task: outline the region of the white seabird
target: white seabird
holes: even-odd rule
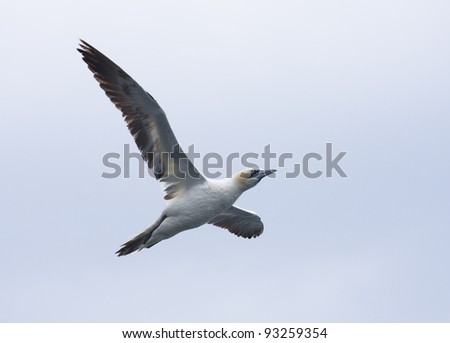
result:
[[[180,147],[163,110],[151,95],[146,91],[116,64],[89,44],[81,40],[79,51],[105,93],[121,112],[134,139],[144,159],[159,181],[165,184],[165,198],[168,204],[158,219],[144,231],[123,245],[116,253],[120,256],[129,254],[137,250],[150,247],[183,231],[195,228],[208,223],[227,229],[235,235],[246,238],[258,237],[263,231],[263,224],[259,216],[253,212],[232,206],[243,192],[255,186],[262,178],[275,172],[277,170],[266,170],[246,169],[229,178],[218,180],[208,179],[199,173]]]

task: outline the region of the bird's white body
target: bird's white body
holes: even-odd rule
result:
[[[208,179],[199,173],[181,149],[164,112],[155,99],[118,66],[108,58],[90,45],[82,41],[80,52],[84,60],[107,95],[121,112],[136,143],[149,167],[154,173],[157,179],[165,184],[165,198],[168,202],[160,217],[147,229],[123,245],[121,249],[117,252],[119,256],[128,254],[143,248],[148,248],[183,231],[208,223],[227,229],[235,235],[247,238],[258,237],[263,231],[263,225],[259,216],[252,212],[232,206],[243,192],[255,186],[262,178],[275,172],[275,170],[261,170],[248,169],[236,174],[231,178],[219,180]]]
[[[243,191],[231,177],[230,179],[214,180],[208,179],[207,182],[194,186],[183,193],[172,199],[168,200],[167,205],[162,214],[167,217],[153,233],[151,238],[145,245],[150,246],[155,244],[160,241],[171,237],[183,231],[195,228],[207,223],[212,219],[225,211],[231,207],[242,193]]]
[[[229,179],[215,180],[207,180],[207,182],[194,186],[182,194],[168,201],[167,206],[163,213],[169,217],[184,217],[184,226],[191,228],[202,225],[232,206],[242,193],[242,189],[238,188],[233,179]]]

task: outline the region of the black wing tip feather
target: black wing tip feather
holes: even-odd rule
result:
[[[230,227],[228,224],[224,224],[223,222],[209,222],[209,223],[219,227],[227,230],[231,233],[239,237],[250,239],[259,237],[263,232],[264,230],[264,225],[260,219],[259,221],[260,226],[257,229],[257,230],[252,233],[246,233],[246,229],[248,228],[248,224],[247,224],[242,221],[239,222]]]
[[[83,60],[87,63],[86,59],[88,54],[89,55],[93,56],[98,53],[99,53],[102,55],[98,50],[93,47],[93,46],[81,39],[80,40],[79,48],[77,48],[77,51],[81,53],[83,56]]]
[[[263,225],[261,222],[261,226],[259,229],[258,227],[258,231],[252,234],[246,234],[243,232],[237,231],[239,232],[235,232],[229,231],[235,234],[236,236],[249,239],[256,238],[260,236],[263,233],[264,229]]]
[[[88,43],[82,39],[80,39],[79,48],[77,48],[78,51],[83,54],[86,53],[99,53],[102,55],[98,50]]]
[[[111,72],[117,76],[127,79],[131,78],[126,72],[105,55],[88,43],[81,39],[80,40],[81,42],[77,51],[81,53],[83,61],[87,64],[89,69],[94,73],[94,76],[100,84],[102,88],[108,83],[107,79],[114,77]]]

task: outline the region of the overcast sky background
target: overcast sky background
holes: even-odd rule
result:
[[[436,322],[450,321],[450,117],[450,2],[446,1],[383,0],[379,1],[79,1],[5,1],[0,12],[2,83],[2,123],[0,127],[1,178],[0,321],[9,322]],[[114,255],[119,246],[153,222],[164,206],[160,184],[149,178],[139,180],[136,169],[131,178],[104,179],[102,157],[107,152],[123,152],[124,143],[136,148],[118,110],[110,103],[75,49],[81,37],[115,61],[156,98],[165,111],[182,147],[193,144],[199,153],[261,152],[268,143],[276,153],[292,152],[295,158],[272,179],[266,179],[239,199],[237,205],[257,212],[264,219],[265,233],[255,241],[238,238],[221,229],[209,225],[185,232],[142,252],[119,258]],[[307,152],[325,153],[325,143],[331,142],[335,152],[348,152],[340,164],[349,177],[285,179],[282,175]],[[232,170],[239,171],[240,163],[236,160]],[[323,170],[322,161],[311,166]]]

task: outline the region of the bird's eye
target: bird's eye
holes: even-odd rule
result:
[[[250,178],[256,176],[254,175],[258,174],[259,171],[254,169],[252,169],[250,173]]]

